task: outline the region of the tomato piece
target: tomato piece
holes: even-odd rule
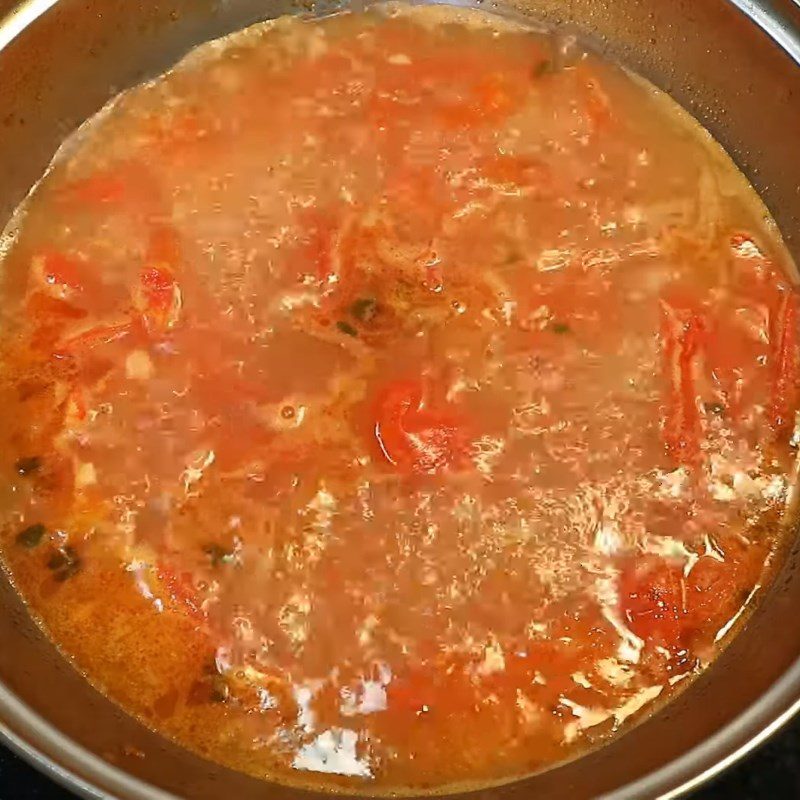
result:
[[[66,340],[61,343],[55,353],[57,357],[73,356],[84,354],[101,346],[109,344],[122,339],[132,334],[134,329],[132,323],[127,322],[114,325],[99,325],[89,329]]]
[[[31,344],[35,349],[46,352],[51,351],[54,345],[62,336],[65,328],[76,321],[85,318],[88,312],[60,298],[54,296],[45,291],[34,291],[28,297],[25,305],[27,318],[32,323]]]
[[[142,270],[140,274],[139,291],[136,304],[142,311],[147,328],[161,330],[172,328],[177,321],[182,307],[182,296],[177,283],[169,270],[162,267],[151,266]]]
[[[688,616],[686,584],[681,567],[661,560],[655,560],[632,564],[625,568],[620,577],[619,590],[621,611],[631,631],[642,639],[667,647],[674,647],[680,643]]]
[[[744,282],[746,289],[750,292],[755,291],[759,299],[763,299],[763,289],[774,290],[777,284],[781,283],[782,275],[780,270],[776,270],[774,265],[753,235],[747,232],[739,231],[730,235],[728,242],[736,273],[734,277],[739,282]]]
[[[78,308],[93,310],[99,314],[107,313],[117,299],[112,286],[107,286],[104,282],[98,265],[78,256],[51,249],[37,253],[33,258],[31,264],[31,276],[33,280],[33,291],[44,291],[52,296],[69,302]]]
[[[740,609],[747,592],[756,582],[764,563],[764,551],[752,546],[737,548],[732,544],[725,548],[725,556],[705,555],[699,558],[686,576],[681,565],[652,557],[628,565],[623,571],[619,581],[621,610],[631,630],[642,639],[670,648],[687,645],[687,637],[699,634],[714,633]]]
[[[156,267],[150,267],[143,270],[140,275],[140,281],[149,307],[155,310],[163,310],[171,304],[175,282],[168,270]]]
[[[415,260],[415,264],[421,277],[422,283],[425,288],[432,292],[441,292],[444,287],[445,273],[439,257],[433,247],[429,247],[418,256]]]
[[[82,260],[70,257],[58,251],[48,251],[38,255],[34,259],[34,268],[46,286],[55,288],[61,291],[70,290],[77,292],[83,291],[85,283],[89,277],[89,266]]]
[[[700,458],[701,419],[698,404],[695,375],[698,354],[707,330],[706,320],[695,306],[678,304],[672,301],[661,301],[661,339],[664,374],[669,388],[668,396],[663,408],[662,431],[665,448],[677,464],[693,464]]]
[[[780,336],[779,311],[787,291],[785,280],[750,234],[736,233],[729,237],[731,268],[726,280],[729,288],[724,295],[713,298],[713,316],[708,319],[708,329],[703,341],[703,359],[706,375],[713,381],[723,400],[728,420],[735,424],[738,419],[746,418],[755,403],[761,405],[760,386],[761,365],[766,359],[772,369],[779,360],[777,343]],[[778,371],[771,369],[770,378],[774,387]]]
[[[423,474],[436,474],[460,463],[465,452],[465,439],[456,416],[450,409],[434,410],[428,407],[425,384],[420,380],[400,380],[389,385],[379,395],[376,410],[374,433],[383,456],[393,466],[401,471]]]
[[[67,428],[86,419],[88,410],[86,400],[84,394],[80,389],[76,387],[69,394],[65,402],[65,419]]]
[[[381,213],[367,225],[351,212],[339,222],[340,214],[327,214],[309,230],[308,241],[303,250],[303,271],[316,270],[318,280],[335,273],[338,279],[323,298],[321,306],[327,318],[340,318],[360,297],[375,297],[381,309],[381,321],[386,324],[398,309],[391,298],[398,295],[393,289],[399,283],[405,288],[423,287],[432,292],[440,292],[446,276],[436,246],[436,240],[447,205],[443,186],[436,178],[416,168],[398,167],[390,171],[386,179]],[[372,324],[364,334],[369,337],[383,326]]]
[[[146,266],[140,271],[138,284],[133,293],[134,305],[142,314],[146,327],[151,330],[166,330],[172,328],[178,320],[182,309],[182,293],[173,272],[180,263],[180,245],[176,232],[170,226],[158,226],[151,231],[146,257]]]
[[[765,257],[763,253],[756,243],[754,239],[748,232],[738,231],[729,236],[729,243],[734,255],[743,258],[750,259],[754,258],[761,259]]]
[[[798,300],[795,292],[785,291],[781,297],[779,307],[774,317],[770,338],[772,346],[772,380],[770,408],[769,413],[771,425],[777,434],[792,428],[794,424],[794,416],[797,409],[799,369],[798,360]]]
[[[422,383],[415,381],[398,381],[385,389],[379,397],[376,416],[375,435],[386,458],[390,463],[396,466],[402,462],[413,461],[413,450],[406,436],[404,426],[407,415],[417,412],[422,401]]]
[[[85,310],[77,307],[65,300],[55,297],[43,291],[34,291],[27,299],[26,306],[28,317],[44,325],[57,325],[84,318],[88,314]]]
[[[704,556],[694,565],[686,581],[688,607],[692,615],[695,627],[700,628],[708,625],[710,621],[717,619],[727,619],[738,609],[734,607],[741,599],[737,591],[739,587],[737,580],[739,572],[738,564],[727,558],[721,561],[709,556]]]

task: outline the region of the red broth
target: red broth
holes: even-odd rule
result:
[[[397,7],[313,21],[280,19],[201,47],[166,75],[121,96],[70,140],[12,222],[4,254],[0,452],[3,554],[14,582],[55,642],[98,687],[148,725],[212,759],[261,777],[360,791],[416,790],[510,779],[557,763],[622,732],[706,668],[769,581],[791,510],[798,400],[798,302],[790,259],[755,193],[708,135],[653,88],[569,41],[474,12]]]

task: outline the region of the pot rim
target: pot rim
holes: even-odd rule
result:
[[[750,754],[800,713],[800,661],[799,657],[784,674],[764,695],[716,733],[678,758],[666,763],[655,771],[602,796],[597,800],[637,800],[647,797],[672,800],[695,790]],[[179,798],[127,773],[70,739],[21,700],[0,680],[0,742],[56,783],[89,800],[175,800]],[[770,38],[800,67],[800,30],[777,9],[774,0],[727,0]],[[56,0],[22,0],[0,23],[0,52],[10,45],[33,23],[60,1]],[[437,2],[452,2],[456,0],[433,0]]]

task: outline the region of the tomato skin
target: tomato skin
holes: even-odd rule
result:
[[[420,380],[399,380],[388,385],[380,394],[376,403],[374,433],[385,460],[399,471],[420,474],[438,474],[452,466],[458,466],[465,452],[465,441],[456,416],[449,409],[435,410],[427,408],[425,384]]]
[[[631,631],[644,640],[673,649],[687,646],[694,635],[714,634],[740,609],[746,594],[758,578],[764,557],[762,552],[738,551],[731,546],[725,554],[703,555],[691,567],[688,574],[684,575],[684,564],[655,557],[645,557],[625,566],[619,579],[620,609]]]
[[[664,374],[669,388],[662,414],[662,433],[665,449],[677,464],[695,464],[700,458],[701,419],[697,399],[695,373],[697,358],[706,338],[708,325],[700,309],[690,304],[685,306],[678,300],[668,299],[661,302],[661,339]]]
[[[797,409],[798,387],[800,380],[800,364],[798,364],[798,298],[794,292],[786,291],[781,298],[777,311],[773,316],[770,335],[772,346],[772,355],[773,367],[770,409],[769,408],[770,422],[774,431],[779,434],[791,429],[794,423],[794,413]]]
[[[147,328],[151,330],[166,330],[174,326],[179,316],[182,303],[180,290],[170,271],[162,267],[151,266],[141,270],[137,304],[141,310]]]
[[[159,332],[170,329],[177,323],[182,307],[182,296],[175,274],[181,262],[181,250],[179,238],[173,227],[166,225],[152,227],[150,232],[144,267],[140,270],[138,283],[133,290],[134,305],[141,314],[147,330]]]
[[[413,452],[407,440],[404,428],[405,419],[409,413],[418,411],[422,398],[422,383],[414,381],[397,381],[384,389],[378,399],[376,410],[375,436],[387,461],[394,466],[402,466],[413,463]]]
[[[620,577],[620,605],[625,620],[631,631],[642,639],[670,648],[679,644],[688,615],[685,578],[680,566],[657,559],[650,562],[634,563],[627,566]]]
[[[133,332],[133,326],[129,323],[122,323],[115,325],[99,325],[66,340],[57,351],[57,355],[74,355],[90,351],[100,346],[125,338]]]
[[[53,325],[81,319],[87,316],[87,312],[83,309],[79,308],[64,300],[53,296],[43,291],[34,291],[28,298],[26,305],[27,315],[39,323]]]
[[[28,298],[25,307],[27,316],[34,326],[31,336],[31,343],[36,351],[51,352],[55,345],[62,337],[69,325],[86,317],[87,312],[65,300],[54,296],[46,291],[37,290],[31,293]]]
[[[696,628],[718,619],[725,620],[738,610],[730,606],[737,601],[735,589],[739,570],[737,564],[730,559],[722,561],[709,556],[704,556],[694,566],[687,580],[687,602],[692,614],[692,621]]]

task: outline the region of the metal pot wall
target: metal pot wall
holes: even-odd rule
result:
[[[569,28],[664,89],[689,109],[726,147],[764,197],[800,264],[800,6],[790,0],[539,0],[512,0],[491,5]],[[43,171],[64,136],[119,91],[167,67],[191,46],[260,19],[310,9],[287,0],[33,0],[21,4],[0,0],[0,60],[0,226]],[[788,553],[783,570],[747,626],[708,672],[666,709],[601,750],[527,780],[477,792],[481,800],[612,798],[618,800],[676,796],[711,776],[764,739],[800,707],[800,623],[800,545]],[[290,800],[325,796],[265,784],[208,762],[150,732],[93,689],[54,648],[29,617],[17,595],[0,572],[0,732],[12,746],[53,777],[88,797],[128,799],[182,797]],[[329,11],[336,5],[321,3],[314,10]]]

